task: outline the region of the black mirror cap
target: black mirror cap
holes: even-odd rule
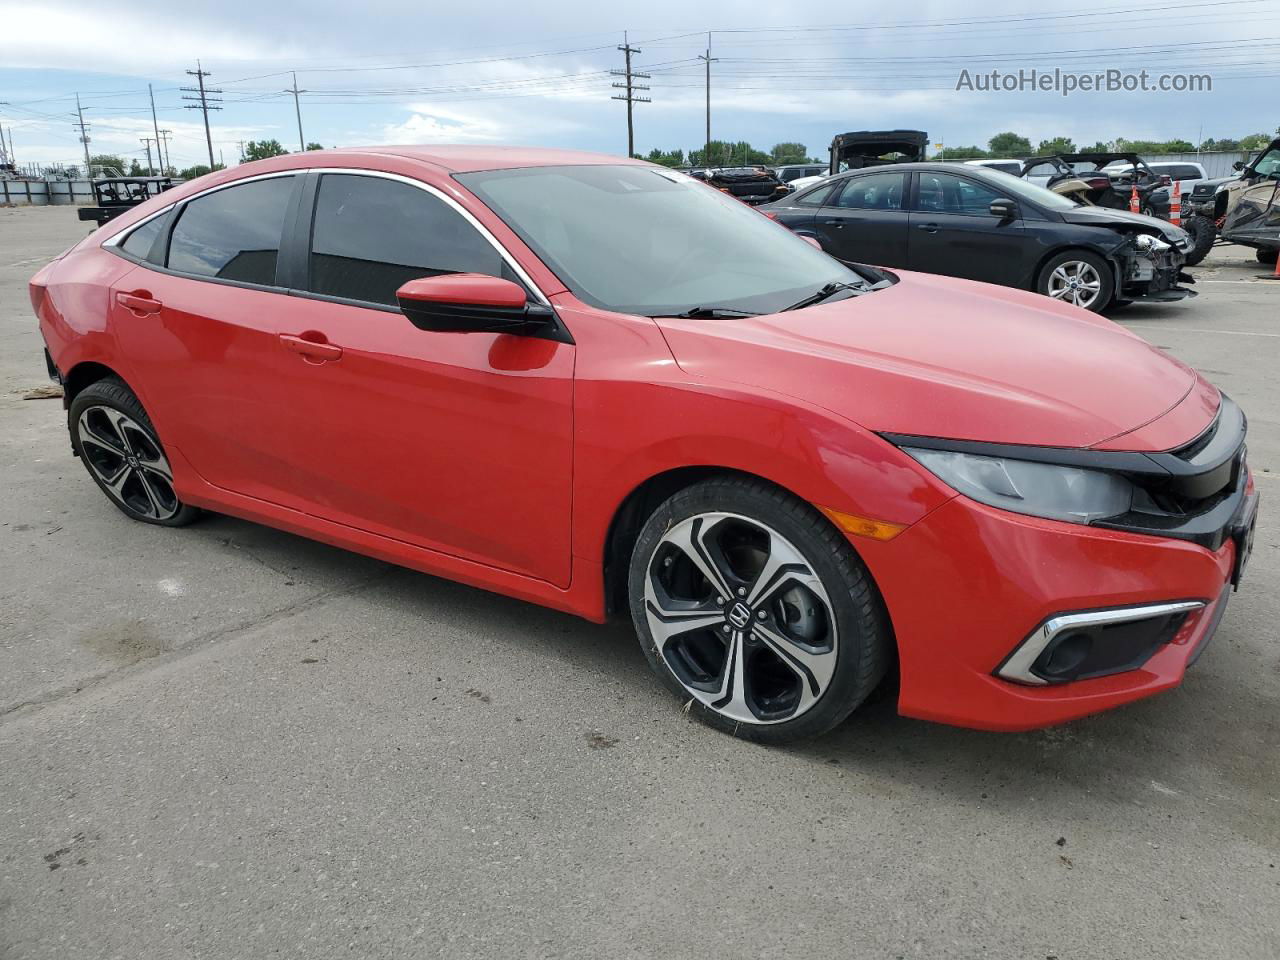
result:
[[[1017,206],[1014,201],[1007,199],[998,199],[991,202],[989,209],[990,214],[997,217],[1002,220],[1010,220],[1017,217]]]
[[[1245,163],[1241,160],[1237,160],[1232,164],[1232,168],[1236,171],[1243,171],[1245,168]]]
[[[398,298],[400,310],[415,327],[424,331],[440,333],[493,333],[535,337],[569,343],[573,341],[551,307],[538,303],[530,303],[517,308],[472,305],[453,303],[434,303]]]

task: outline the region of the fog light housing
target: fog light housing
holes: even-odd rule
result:
[[[1048,619],[1021,643],[995,671],[997,676],[1014,682],[1039,686],[1107,676],[1139,668],[1161,647],[1175,640],[1188,616],[1206,605],[1201,601],[1180,601],[1168,603],[1060,614]]]

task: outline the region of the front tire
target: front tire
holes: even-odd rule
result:
[[[1192,245],[1184,261],[1186,266],[1195,266],[1203,261],[1213,246],[1217,236],[1217,229],[1213,220],[1205,216],[1197,214],[1184,219],[1183,228],[1191,237]]]
[[[172,471],[154,427],[138,399],[120,380],[108,378],[89,385],[76,395],[68,410],[68,421],[73,447],[95,482],[112,503],[128,517],[141,522],[174,527],[188,525],[200,515],[199,509],[183,503],[174,491]]]
[[[1254,252],[1259,263],[1267,265],[1275,265],[1280,254],[1280,250],[1274,249],[1259,249]]]
[[[630,612],[647,659],[664,684],[706,723],[741,737],[761,742],[780,743],[820,735],[838,725],[875,689],[889,666],[892,650],[891,631],[881,598],[867,570],[843,536],[814,507],[760,480],[725,476],[695,484],[668,498],[646,521],[634,548],[629,571]]]
[[[1100,312],[1111,303],[1114,292],[1114,282],[1111,269],[1101,257],[1084,250],[1069,250],[1053,257],[1044,265],[1037,278],[1036,291],[1041,294],[1095,312]]]

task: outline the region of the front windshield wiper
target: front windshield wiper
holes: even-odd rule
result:
[[[788,311],[800,309],[821,303],[840,292],[848,290],[863,292],[869,289],[866,283],[831,282],[825,285],[815,293],[783,309],[783,311]]]
[[[694,319],[705,319],[759,316],[759,313],[744,311],[732,308],[722,307],[711,307],[697,306],[682,312],[654,315],[666,317]]]

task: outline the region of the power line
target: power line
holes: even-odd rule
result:
[[[222,89],[206,88],[204,84],[204,78],[212,74],[203,70],[198,59],[196,71],[186,71],[186,73],[197,77],[198,88],[184,87],[180,89],[189,93],[198,93],[198,96],[183,96],[182,100],[195,101],[185,106],[189,109],[200,109],[202,113],[205,127],[210,170],[215,167],[208,115],[209,110],[220,110],[221,97],[210,97],[209,94],[222,94]]]
[[[625,77],[625,83],[613,82],[612,87],[626,90],[625,94],[611,96],[616,100],[626,101],[627,132],[627,154],[629,158],[634,155],[634,138],[633,105],[638,102],[652,102],[650,97],[636,96],[635,90],[649,90],[648,86],[635,84],[635,79],[650,79],[649,73],[637,73],[632,70],[632,54],[639,54],[641,50],[631,47],[624,31],[624,44],[616,48],[624,53],[625,63],[625,70],[610,70],[611,74]]]

